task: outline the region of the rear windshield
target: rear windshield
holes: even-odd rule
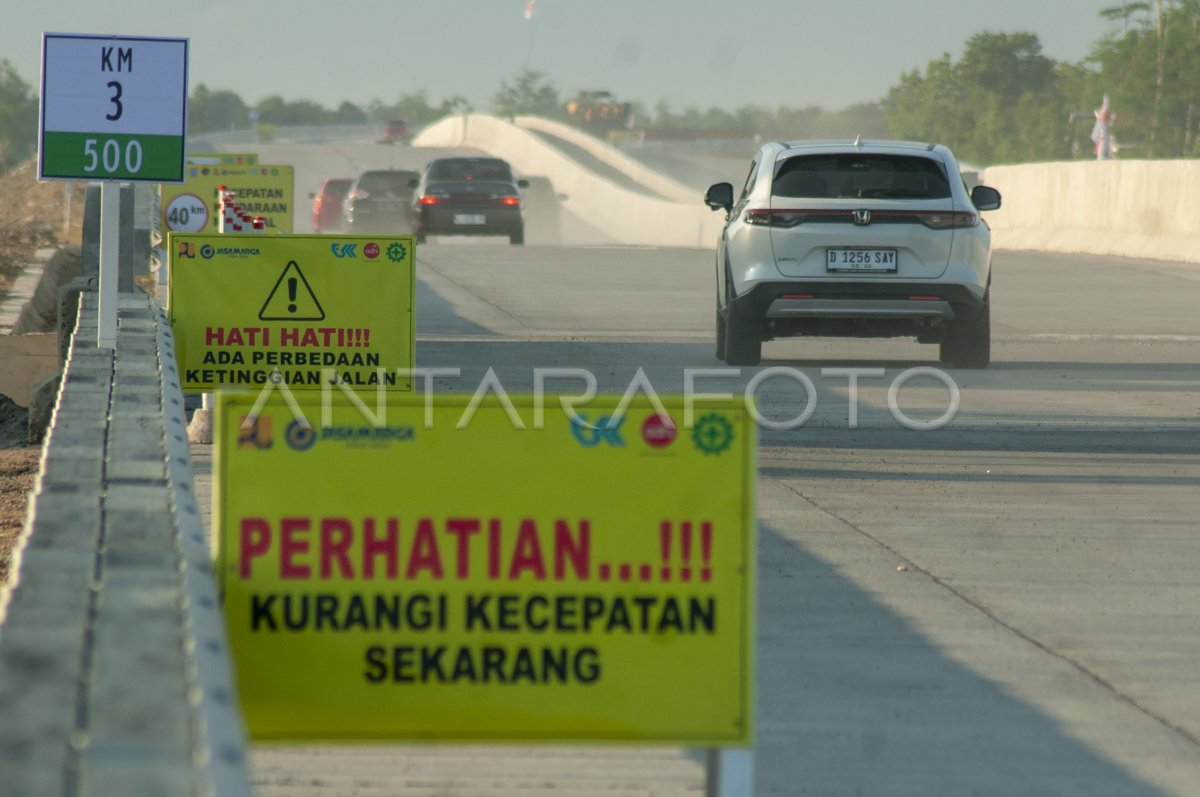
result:
[[[841,153],[829,155],[794,156],[782,162],[778,167],[772,189],[773,196],[793,198],[861,198],[936,199],[950,197],[950,188],[939,164],[931,159],[917,156]]]
[[[513,177],[511,169],[505,161],[494,159],[448,159],[436,161],[430,165],[429,176],[430,180],[469,180],[492,181],[512,181]]]
[[[330,195],[344,197],[348,192],[352,181],[349,179],[330,179],[325,183],[324,192]]]
[[[416,172],[399,171],[366,172],[359,178],[358,185],[359,189],[369,192],[391,192],[395,194],[411,193],[414,189],[409,186],[409,181],[417,178]]]

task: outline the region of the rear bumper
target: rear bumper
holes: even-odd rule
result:
[[[342,215],[339,208],[337,211],[323,209],[313,214],[313,219],[312,224],[314,231],[337,228],[342,222]]]
[[[440,234],[459,235],[508,235],[522,230],[524,225],[523,212],[519,209],[490,207],[482,208],[443,208],[424,206],[419,211],[415,225],[417,230],[425,234],[436,235]],[[462,223],[460,219],[472,216],[483,216],[483,223]]]
[[[759,282],[750,291],[732,300],[732,311],[740,317],[762,319],[772,317],[903,317],[920,318],[939,317],[950,318],[971,317],[982,309],[985,302],[964,285],[914,282],[896,283],[833,282],[827,281],[788,281],[784,282]]]
[[[346,232],[358,234],[409,234],[412,230],[411,218],[405,213],[356,213],[351,217],[347,217],[341,229]]]
[[[945,323],[975,318],[986,302],[965,285],[912,282],[896,283],[773,281],[759,283],[746,293],[734,299],[726,311],[746,323],[759,327],[764,339],[788,335],[879,336],[884,337],[916,334],[923,329],[933,329]]]

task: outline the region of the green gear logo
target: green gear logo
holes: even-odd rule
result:
[[[734,439],[734,427],[723,415],[715,414],[710,414],[700,417],[692,431],[692,437],[696,447],[706,455],[718,455],[729,449]]]
[[[402,262],[407,256],[407,248],[402,244],[398,242],[393,242],[388,247],[386,251],[386,255],[391,262]]]

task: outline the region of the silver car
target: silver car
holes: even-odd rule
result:
[[[1001,207],[997,190],[981,185],[968,192],[953,154],[945,146],[910,142],[859,140],[851,142],[772,142],[759,148],[738,197],[729,182],[711,185],[704,199],[709,208],[725,210],[728,217],[718,244],[716,262],[716,354],[731,365],[758,365],[763,341],[790,336],[887,337],[910,336],[924,343],[939,343],[941,362],[957,367],[984,368],[990,363],[991,234],[978,212]]]

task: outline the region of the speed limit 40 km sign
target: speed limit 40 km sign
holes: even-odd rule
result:
[[[39,154],[39,179],[134,181],[179,183],[183,181],[187,89],[188,39],[45,33],[43,45]]]

